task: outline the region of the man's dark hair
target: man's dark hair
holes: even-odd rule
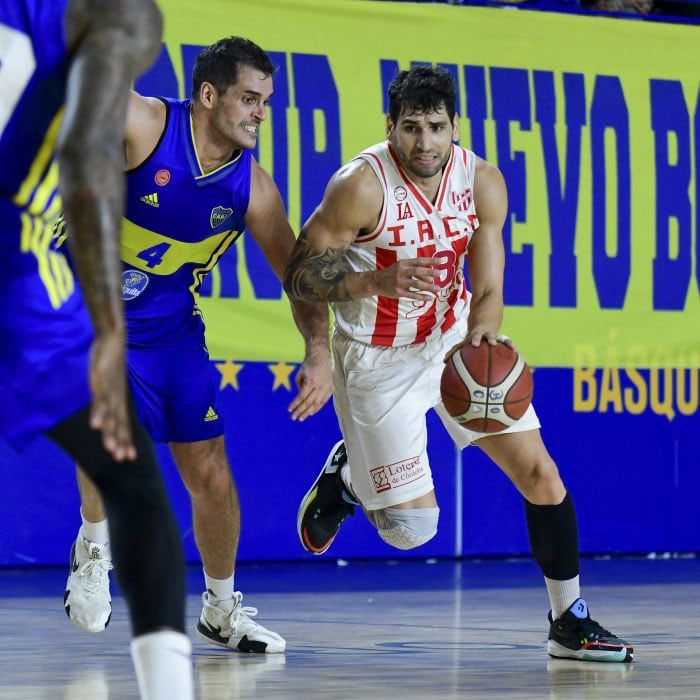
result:
[[[389,105],[389,114],[395,125],[402,114],[418,112],[429,113],[445,108],[451,122],[455,114],[456,91],[453,79],[450,73],[439,67],[421,66],[399,72],[388,87]]]
[[[273,75],[276,69],[266,52],[252,41],[241,37],[233,36],[218,41],[202,50],[196,60],[193,72],[192,83],[192,98],[197,100],[201,86],[205,82],[211,83],[220,95],[224,93],[228,87],[237,83],[240,68],[246,66],[251,67],[267,75]]]

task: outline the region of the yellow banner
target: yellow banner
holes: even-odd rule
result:
[[[271,115],[261,132],[259,160],[278,182],[295,231],[319,201],[330,173],[365,147],[384,138],[385,88],[395,71],[417,62],[439,64],[452,72],[457,82],[462,144],[501,168],[509,187],[511,213],[504,232],[507,255],[505,332],[511,335],[532,365],[558,367],[700,367],[699,167],[700,163],[700,56],[697,27],[564,14],[360,0],[203,0],[196,2],[161,0],[166,22],[167,60],[156,68],[159,77],[170,69],[184,97],[189,91],[191,62],[198,48],[230,34],[247,36],[271,53],[278,67]],[[285,298],[259,292],[255,276],[267,274],[260,259],[238,242],[235,293],[222,294],[224,272],[214,270],[210,297],[203,300],[211,356],[223,359],[300,361],[303,350]]]

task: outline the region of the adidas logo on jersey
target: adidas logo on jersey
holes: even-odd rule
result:
[[[144,195],[139,199],[144,203],[150,206],[155,207],[159,207],[158,196],[157,192],[152,194]]]
[[[211,406],[210,406],[204,418],[204,422],[209,422],[213,421],[218,420],[218,416]]]

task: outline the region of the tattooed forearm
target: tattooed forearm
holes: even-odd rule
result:
[[[340,248],[327,248],[325,252],[313,254],[309,252],[305,234],[303,231],[297,241],[285,273],[284,288],[290,298],[329,302],[347,301],[353,298],[346,289],[345,278],[352,270],[346,258],[347,246]]]

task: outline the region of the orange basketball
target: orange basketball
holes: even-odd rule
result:
[[[475,432],[492,433],[498,432],[514,424],[524,414],[531,402],[533,391],[532,372],[519,353],[500,341],[493,347],[483,340],[477,348],[464,343],[450,358],[443,369],[440,388],[443,403],[449,414],[465,427]]]

